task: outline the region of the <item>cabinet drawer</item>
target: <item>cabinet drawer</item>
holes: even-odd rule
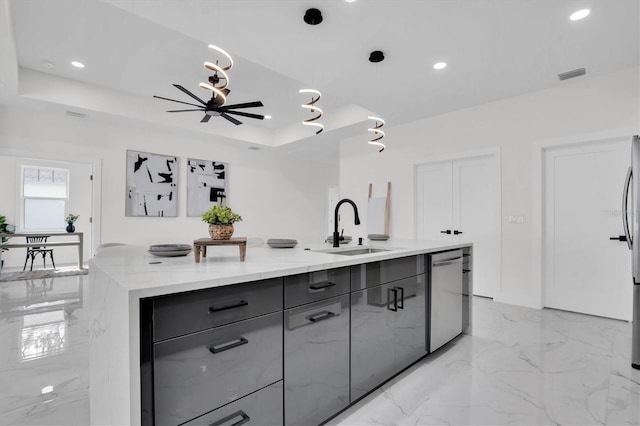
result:
[[[282,323],[283,313],[279,312],[154,344],[154,373],[155,419],[158,424],[180,424],[278,381],[282,379]]]
[[[350,295],[346,294],[337,297],[285,310],[284,352],[285,400],[285,425],[318,425],[349,405],[349,353]]]
[[[348,267],[308,273],[285,277],[284,282],[285,308],[287,308],[328,298],[347,293],[350,291],[350,268]]]
[[[425,272],[425,260],[424,255],[419,255],[368,263],[351,267],[351,291],[355,291],[418,275]]]
[[[154,299],[154,342],[191,333],[277,311],[282,310],[282,278],[271,279],[242,284],[225,286],[209,289],[163,296]]]
[[[282,425],[283,419],[282,382],[278,382],[270,386],[193,420],[184,424],[187,426],[238,426],[242,425],[269,426]]]

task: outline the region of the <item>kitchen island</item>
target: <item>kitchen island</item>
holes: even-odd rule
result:
[[[193,255],[173,258],[160,258],[149,255],[143,246],[119,246],[106,249],[91,263],[90,273],[92,306],[91,349],[91,424],[135,424],[148,423],[149,417],[144,416],[142,407],[153,406],[152,396],[144,386],[146,375],[153,374],[141,367],[141,361],[152,356],[146,343],[154,339],[148,335],[155,330],[148,325],[154,314],[144,306],[155,306],[152,301],[171,300],[173,295],[190,297],[226,287],[230,289],[250,284],[259,290],[261,282],[271,285],[279,279],[294,281],[306,274],[326,275],[326,271],[346,271],[352,282],[360,267],[389,264],[401,259],[412,259],[413,264],[426,265],[423,255],[460,249],[470,258],[471,244],[394,240],[369,245],[386,250],[371,253],[349,256],[317,251],[329,249],[326,245],[313,247],[301,246],[292,249],[248,248],[245,262],[240,262],[236,252],[217,252],[201,263],[195,265]],[[378,293],[371,291],[366,297],[374,307],[376,299],[390,311],[404,310],[404,286],[395,286]],[[331,317],[349,319],[348,310],[342,316],[333,312],[341,306],[335,304],[306,317],[311,323]],[[471,284],[470,274],[466,275],[466,304],[463,314],[469,324]],[[428,295],[419,271],[408,274],[418,278],[398,277],[415,281],[416,289],[421,283],[423,296]],[[232,345],[207,348],[214,354],[246,343],[244,337]],[[176,339],[168,335],[158,339],[157,353],[161,353],[165,345]],[[353,281],[350,294],[347,280],[347,293],[341,296],[349,309],[348,300],[355,297]],[[282,306],[279,312],[259,317],[262,322],[269,316],[282,323]],[[414,294],[407,293],[407,305],[418,299]],[[423,326],[429,311],[425,311],[423,302],[422,318]],[[209,308],[210,312],[229,309],[225,307],[216,309]],[[155,363],[157,369],[162,366],[163,359]],[[293,304],[291,309],[301,309]]]

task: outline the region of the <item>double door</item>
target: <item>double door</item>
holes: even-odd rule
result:
[[[355,401],[426,354],[426,313],[425,274],[419,275],[356,291],[351,294],[351,402]]]
[[[499,159],[495,154],[453,160],[432,162],[416,166],[416,238],[421,240],[446,241],[455,243],[470,242],[474,244],[474,294],[487,297],[494,297],[499,287],[500,277],[500,241],[501,237],[500,204],[500,178]]]

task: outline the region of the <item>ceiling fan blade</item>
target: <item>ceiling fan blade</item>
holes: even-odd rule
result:
[[[172,112],[170,113],[176,112],[180,112],[197,111],[204,111],[204,108],[199,108],[201,109],[193,109],[175,110],[169,110],[166,112]]]
[[[248,113],[244,112],[236,111],[224,110],[220,111],[229,114],[233,114],[247,117],[257,119],[263,120],[265,116],[261,115]]]
[[[205,115],[200,121],[201,122],[205,123],[209,121],[211,117],[210,115],[206,114]]]
[[[254,101],[256,102],[252,102],[237,104],[229,105],[225,105],[220,108],[229,109],[238,109],[245,108],[260,107],[264,106],[261,101]]]
[[[176,84],[173,84],[173,86],[177,88],[189,96],[195,99],[201,103],[206,106],[206,102],[201,99],[191,92],[180,85]]]
[[[154,95],[153,97],[156,98],[170,101],[184,104],[198,107],[202,107],[199,105],[198,105],[181,101],[167,98]]]
[[[243,123],[238,120],[230,116],[223,112],[221,112],[220,116],[226,119],[236,125],[240,125]]]

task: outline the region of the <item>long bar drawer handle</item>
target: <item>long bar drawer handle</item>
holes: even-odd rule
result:
[[[222,344],[212,346],[208,349],[214,354],[220,353],[233,348],[244,345],[248,343],[247,339],[243,337],[240,337],[232,341]]]
[[[212,313],[228,310],[245,306],[248,306],[249,302],[242,300],[235,304],[219,307],[217,308],[213,306],[209,307],[209,312]]]
[[[333,312],[329,311],[323,311],[318,313],[307,317],[308,320],[312,322],[317,322],[325,320],[335,316],[337,315]]]
[[[220,426],[239,416],[242,418],[237,422],[233,423],[227,426],[239,426],[248,422],[251,420],[249,416],[241,410],[234,413],[219,420],[209,424],[209,426]]]
[[[399,309],[404,309],[404,288],[399,286],[395,288],[400,291],[399,301],[400,299],[401,304],[398,304],[397,307]]]
[[[469,269],[463,269],[463,273],[467,273],[472,271]]]
[[[398,303],[398,298],[397,289],[395,288],[388,288],[387,291],[387,309],[394,312],[397,312],[398,308],[397,301]],[[391,302],[393,299],[393,307],[391,307]],[[391,293],[393,293],[393,298],[392,300]]]
[[[334,282],[327,282],[327,283],[319,285],[315,284],[310,285],[309,288],[311,290],[319,290],[323,291],[327,288],[331,287],[336,286],[336,283]]]

